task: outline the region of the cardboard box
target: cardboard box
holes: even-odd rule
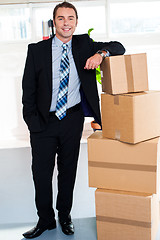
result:
[[[136,143],[150,139],[155,137],[160,136],[160,91],[150,91],[146,92],[129,94],[116,95],[116,96],[108,94],[102,94],[101,97],[102,126],[103,136],[109,138],[116,139],[125,142],[132,143]]]
[[[97,131],[88,138],[88,161],[89,183],[90,187],[119,190],[141,192],[150,193],[150,194],[159,192],[160,180],[160,137],[154,139],[139,143],[135,145],[120,142],[115,140],[104,138],[101,131]]]
[[[159,208],[158,197],[157,195],[141,194],[129,192],[125,192],[105,190],[97,189],[95,194],[96,206],[96,211],[97,233],[97,239],[100,240],[155,240],[157,235],[159,220]]]
[[[113,56],[109,57],[104,60],[101,65],[101,71],[102,87],[102,91],[111,94],[119,94],[133,92],[147,91],[148,89],[148,77],[147,62],[147,58],[145,52],[140,54],[125,55]]]

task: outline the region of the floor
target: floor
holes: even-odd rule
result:
[[[91,240],[95,240],[97,239],[96,234],[97,236],[96,229],[96,222],[95,218],[85,218],[83,219],[73,219],[73,221],[75,228],[75,234],[71,236],[67,236],[63,234],[60,228],[59,224],[57,224],[57,228],[53,230],[47,231],[46,231],[39,237],[35,239],[37,240],[68,240],[66,239],[73,240],[84,240],[86,239]],[[23,238],[22,233],[23,233],[31,229],[34,225],[35,224],[22,224],[17,225],[19,224],[15,225],[9,225],[5,226],[0,225],[0,240],[25,240],[25,238]]]
[[[97,240],[96,225],[96,220],[93,216],[93,218],[75,219],[73,219],[74,224],[75,228],[75,234],[71,236],[67,236],[63,234],[60,228],[59,224],[57,224],[57,228],[53,230],[49,231],[45,231],[40,237],[36,238],[36,240],[87,240]],[[15,225],[3,225],[5,226],[0,225],[0,239],[9,240],[25,240],[25,238],[23,238],[22,233],[31,229],[34,225],[35,224],[17,224]],[[155,240],[160,240],[160,226],[158,231],[156,239],[152,239]]]

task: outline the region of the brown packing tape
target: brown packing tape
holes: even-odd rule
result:
[[[115,105],[119,105],[119,95],[114,95],[114,103]],[[115,130],[115,138],[116,140],[120,140],[120,130]]]
[[[157,166],[144,165],[134,164],[118,163],[101,162],[97,162],[89,161],[88,164],[90,167],[110,168],[115,169],[132,170],[139,171],[156,172],[157,170]]]
[[[134,90],[134,86],[133,73],[132,62],[131,55],[124,55],[125,64],[126,70],[127,78],[128,92],[133,92]]]
[[[118,95],[114,95],[114,103],[115,105],[119,105],[119,96]]]
[[[146,222],[134,220],[125,219],[117,218],[102,216],[97,215],[96,218],[97,221],[107,222],[121,224],[130,225],[138,227],[150,228],[152,227],[152,223],[148,222]]]
[[[120,130],[115,130],[115,138],[116,140],[120,140]]]

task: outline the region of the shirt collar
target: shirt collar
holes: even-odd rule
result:
[[[55,37],[53,39],[52,45],[53,44],[57,47],[61,47],[63,43],[63,42],[56,37],[56,34]],[[70,41],[65,44],[67,44],[69,49],[71,48],[72,42],[72,38]]]

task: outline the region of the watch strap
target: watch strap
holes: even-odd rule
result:
[[[105,53],[100,50],[99,49],[96,53],[101,55],[103,58],[103,59],[107,57],[109,57],[110,53],[109,55],[109,51],[105,51],[107,52]]]

